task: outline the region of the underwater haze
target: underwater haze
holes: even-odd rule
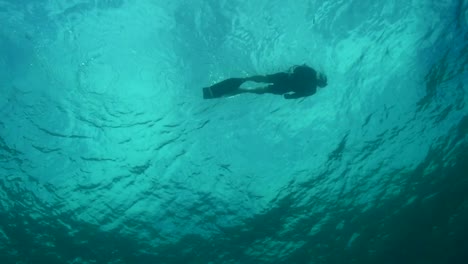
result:
[[[323,264],[387,264],[468,263],[468,2],[464,0],[386,0],[64,0],[0,0],[0,263],[138,263],[228,264],[261,263]],[[202,99],[202,88],[227,78],[279,72],[304,63],[328,75],[328,86],[310,97],[286,101],[282,96],[246,94],[210,100]]]

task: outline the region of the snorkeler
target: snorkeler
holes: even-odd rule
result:
[[[324,74],[316,72],[314,69],[304,64],[299,66],[293,66],[289,72],[282,72],[269,75],[260,75],[244,78],[231,78],[224,80],[209,87],[203,88],[203,99],[210,99],[217,98],[244,93],[264,94],[268,93],[272,94],[283,95],[285,99],[293,99],[310,96],[316,93],[317,87],[325,87],[327,84],[327,78]],[[267,86],[255,88],[241,88],[241,84],[248,81],[267,84]]]

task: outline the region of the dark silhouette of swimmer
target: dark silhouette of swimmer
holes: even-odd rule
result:
[[[316,72],[314,69],[304,64],[299,66],[294,66],[287,72],[276,73],[269,75],[259,75],[243,78],[231,78],[224,80],[209,87],[203,88],[203,99],[210,99],[217,98],[244,93],[264,94],[268,93],[272,94],[283,95],[285,99],[295,99],[310,96],[316,93],[317,87],[325,87],[327,84],[327,78],[324,74]],[[248,81],[268,84],[267,86],[255,88],[242,88],[239,86]]]

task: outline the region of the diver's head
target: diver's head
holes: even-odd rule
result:
[[[317,86],[321,87],[322,88],[326,86],[327,86],[327,78],[325,74],[321,73],[318,73],[317,71]]]

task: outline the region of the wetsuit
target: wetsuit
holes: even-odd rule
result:
[[[204,99],[209,99],[222,97],[228,95],[243,93],[254,93],[259,94],[268,93],[282,95],[287,99],[292,99],[309,96],[316,93],[317,85],[317,74],[315,70],[305,65],[294,66],[289,73],[287,72],[282,72],[269,75],[260,75],[244,78],[230,78],[213,85],[209,87],[203,88],[203,95]],[[250,81],[269,84],[268,86],[255,89],[240,89],[240,87],[245,81]]]

